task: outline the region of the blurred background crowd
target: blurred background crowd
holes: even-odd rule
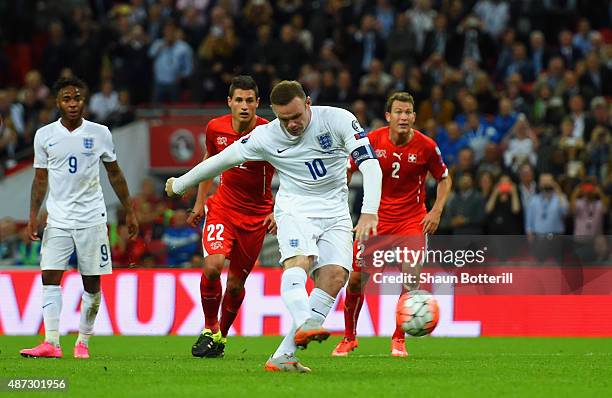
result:
[[[4,122],[0,130],[0,176],[31,156],[33,135],[37,128],[58,118],[49,88],[60,75],[74,74],[85,80],[91,89],[88,118],[115,127],[134,121],[137,107],[224,104],[230,79],[237,74],[251,74],[257,81],[264,104],[271,86],[280,79],[296,79],[302,82],[315,105],[332,104],[350,109],[368,131],[384,125],[384,101],[392,91],[408,91],[416,99],[417,128],[437,141],[454,180],[455,191],[444,214],[439,233],[468,234],[567,234],[596,236],[612,232],[608,199],[612,191],[611,144],[612,134],[612,1],[608,0],[411,0],[327,0],[313,1],[291,0],[54,0],[0,1],[0,114]],[[159,186],[148,180],[137,197],[142,226],[141,239],[127,243],[122,225],[113,226],[114,262],[164,263],[185,265],[198,263],[199,231],[187,226],[185,210],[193,205],[189,196],[175,203],[161,199]],[[0,255],[3,260],[19,256],[19,263],[36,263],[35,250],[13,220],[3,220],[0,226]],[[190,247],[176,257],[168,247]],[[430,183],[430,200],[435,199],[435,186]]]

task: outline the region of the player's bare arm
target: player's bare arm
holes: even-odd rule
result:
[[[439,181],[437,185],[437,194],[435,202],[431,210],[427,213],[422,222],[424,234],[434,234],[439,226],[441,215],[452,188],[452,181],[449,175]]]
[[[264,219],[263,224],[265,226],[267,226],[267,232],[275,235],[277,231],[277,227],[276,222],[274,217],[274,213],[271,213]]]
[[[136,215],[132,207],[127,183],[123,174],[117,162],[103,162],[108,175],[109,181],[113,189],[123,206],[126,212],[126,223],[128,227],[129,235],[131,239],[135,238],[138,234],[139,226]]]
[[[194,227],[198,227],[201,223],[205,215],[205,203],[206,197],[213,183],[213,179],[209,179],[201,182],[198,186],[198,190],[194,206],[189,215],[187,221],[190,225]],[[203,161],[209,157],[208,153],[204,156]]]
[[[31,193],[30,213],[28,225],[28,234],[31,240],[39,240],[38,231],[38,215],[46,194],[48,185],[48,170],[44,168],[35,168],[35,176],[32,184]]]
[[[201,162],[184,175],[178,178],[171,177],[166,181],[165,190],[168,196],[182,195],[188,188],[196,185],[205,180],[213,178],[219,175],[224,171],[230,168],[238,165],[242,163],[246,160],[242,155],[237,145],[235,145],[240,143],[238,142],[231,145],[225,150]]]

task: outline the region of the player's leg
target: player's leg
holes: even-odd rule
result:
[[[82,275],[84,290],[82,297],[79,327],[79,332],[75,346],[74,353],[74,358],[89,359],[89,340],[93,332],[95,320],[97,316],[101,301],[100,275]]]
[[[204,327],[196,342],[192,346],[192,355],[198,357],[217,357],[221,356],[215,345],[223,340],[219,328],[219,311],[222,295],[221,275],[227,258],[231,252],[235,241],[235,235],[233,225],[218,218],[216,209],[210,209],[207,215],[206,223],[203,228],[202,239],[204,262],[200,285],[201,302],[205,321]]]
[[[101,301],[100,276],[112,273],[112,263],[108,232],[106,223],[92,227],[78,230],[72,232],[78,259],[78,269],[82,277],[84,289],[82,296],[79,329],[79,334],[75,344],[74,353],[75,358],[85,359],[89,358],[89,341],[93,333],[95,320],[97,316]]]
[[[406,236],[402,238],[403,246],[413,250],[423,250],[423,256],[427,250],[426,237],[422,234],[420,226],[407,226],[402,234]],[[419,289],[419,276],[424,262],[421,260],[413,264],[401,264],[401,272],[412,276],[413,283],[403,284],[400,296],[409,291]],[[396,327],[392,336],[391,343],[391,355],[397,357],[407,357],[408,355],[405,344],[405,333],[401,326],[396,324]]]
[[[288,371],[307,372],[311,370],[304,367],[294,355],[295,351],[294,335],[297,328],[305,323],[311,316],[311,309],[306,288],[306,281],[310,270],[318,253],[315,238],[320,232],[312,225],[311,220],[279,211],[275,213],[278,230],[277,237],[281,254],[281,263],[284,269],[281,279],[281,296],[293,320],[293,327],[281,343],[279,347],[266,363],[265,370],[270,371]]]
[[[262,247],[266,232],[266,228],[261,228],[263,221],[258,218],[252,221],[258,228],[251,230],[246,230],[242,229],[238,230],[231,256],[227,279],[226,288],[221,305],[221,309],[220,330],[223,337],[227,337],[228,332],[236,317],[245,296],[245,290],[244,285],[256,262]]]
[[[345,292],[344,312],[345,330],[344,338],[339,342],[332,352],[332,356],[346,356],[358,346],[358,341],[356,337],[356,330],[358,319],[364,300],[364,288],[369,278],[369,274],[361,271],[358,265],[354,263],[353,265],[354,269],[350,274],[348,283]]]
[[[45,338],[43,343],[33,348],[20,350],[20,354],[25,357],[42,357],[61,358],[63,355],[60,347],[59,324],[62,305],[61,289],[60,285],[64,270],[67,268],[69,259],[74,249],[74,243],[68,231],[56,228],[46,228],[42,239],[41,258],[42,281],[43,285],[42,294],[42,310],[45,329]]]
[[[295,341],[297,346],[305,348],[310,341],[315,340],[321,341],[329,336],[329,332],[322,328],[322,324],[333,306],[339,292],[347,282],[349,273],[352,269],[353,250],[352,237],[352,224],[349,216],[340,218],[324,219],[319,219],[321,233],[318,237],[317,246],[319,253],[318,259],[312,270],[315,282],[315,287],[310,294],[310,302],[312,310],[312,316],[308,323],[300,327],[296,331]],[[315,334],[318,328],[328,334],[321,333]]]

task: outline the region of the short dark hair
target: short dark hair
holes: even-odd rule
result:
[[[275,85],[270,94],[270,103],[273,105],[286,105],[290,103],[293,99],[297,97],[303,100],[306,100],[306,95],[302,86],[298,81],[292,81],[284,80]]]
[[[78,78],[73,76],[69,77],[61,77],[54,83],[53,87],[53,91],[55,94],[57,96],[61,90],[69,86],[73,86],[81,89],[87,92],[88,88],[85,82]]]
[[[247,75],[240,75],[233,78],[229,87],[229,92],[228,94],[230,98],[233,97],[234,93],[236,89],[249,90],[253,90],[255,93],[255,95],[258,99],[259,95],[258,87],[255,81],[251,76]]]
[[[396,92],[391,95],[387,99],[385,108],[386,112],[391,112],[391,109],[394,101],[404,102],[412,104],[414,109],[414,100],[412,96],[408,93],[406,92]]]

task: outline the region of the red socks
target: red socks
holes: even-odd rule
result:
[[[364,298],[363,293],[352,293],[347,290],[346,293],[344,307],[345,331],[345,338],[350,340],[354,340],[356,335],[356,328],[359,315],[361,309],[363,304]]]
[[[213,281],[209,280],[203,272],[201,279],[200,287],[201,301],[205,319],[205,328],[209,329],[215,334],[219,329],[218,314],[221,301],[221,296],[222,288],[221,281],[219,278]]]
[[[245,296],[245,289],[241,289],[243,290],[237,295],[233,297],[227,290],[224,295],[221,307],[220,329],[223,337],[226,337],[230,328],[234,321]]]

